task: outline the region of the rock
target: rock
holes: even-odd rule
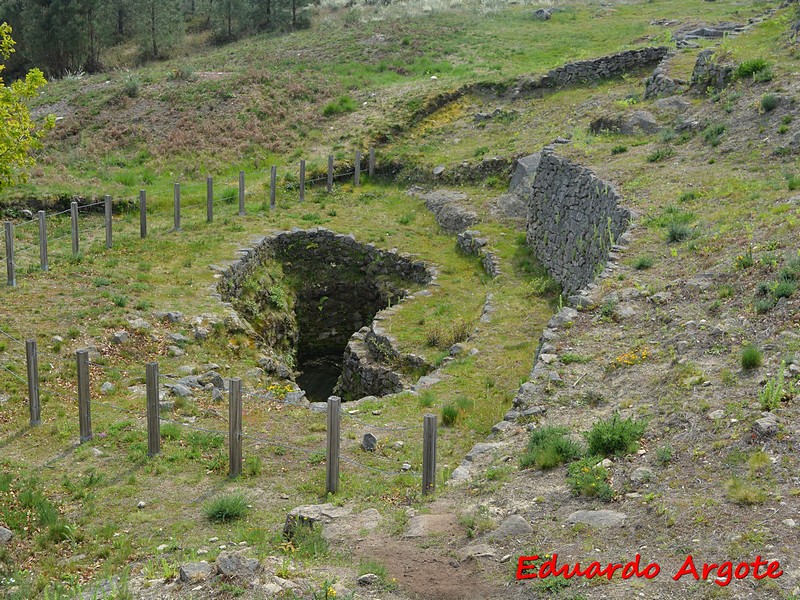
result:
[[[500,433],[504,432],[513,427],[513,424],[508,421],[504,420],[495,424],[492,428],[492,433]]]
[[[778,425],[777,418],[773,415],[756,420],[752,428],[752,431],[755,436],[763,438],[776,435],[778,431]]]
[[[404,442],[402,441],[397,441],[392,444],[392,448],[397,451],[402,450],[404,446]]]
[[[207,328],[200,327],[196,327],[193,331],[194,338],[198,341],[202,341],[206,340],[209,336],[210,332]]]
[[[547,411],[547,407],[542,405],[536,405],[538,406],[533,406],[523,411],[520,415],[524,418],[539,416],[543,416]]]
[[[102,394],[107,394],[113,392],[115,389],[115,385],[109,382],[104,382],[101,386],[100,390]]]
[[[93,456],[99,458],[105,455],[100,449],[95,447],[91,451]]]
[[[463,344],[457,343],[452,346],[449,350],[449,354],[453,357],[457,357],[465,353],[466,348]]]
[[[721,409],[716,409],[718,410],[711,411],[707,416],[709,420],[717,420],[725,417],[725,411]]]
[[[645,467],[639,467],[633,471],[630,477],[632,483],[639,485],[651,482],[655,480],[655,476],[653,472],[649,469]]]
[[[361,445],[363,450],[371,452],[375,452],[377,445],[377,438],[373,434],[368,432],[364,434]]]
[[[4,527],[0,526],[0,546],[8,544],[14,536],[13,532],[11,530]]]
[[[479,543],[475,543],[467,546],[458,551],[457,554],[459,560],[464,561],[469,559],[486,558],[494,558],[496,555],[496,550],[487,544]]]
[[[129,319],[128,321],[130,325],[134,330],[139,331],[148,331],[153,327],[150,323],[141,318],[137,317],[138,318]]]
[[[173,395],[179,397],[188,397],[193,395],[190,388],[180,383],[176,383],[164,387],[168,387]]]
[[[195,375],[199,369],[194,365],[183,365],[178,368],[179,373],[184,376]]]
[[[401,471],[405,472],[410,471],[412,467],[410,463],[403,463],[401,466]]]
[[[406,532],[402,537],[409,538],[426,537],[446,530],[456,521],[452,515],[426,514],[412,517],[409,521]]]
[[[188,343],[192,340],[186,336],[180,333],[168,333],[167,338],[174,342],[178,344],[183,344]]]
[[[200,385],[204,387],[210,384],[215,388],[220,389],[225,389],[223,377],[220,374],[213,370],[210,370],[205,373],[199,376],[197,380]]]
[[[226,577],[249,581],[263,569],[258,559],[246,557],[244,552],[230,552],[226,551],[219,554],[216,560],[216,566],[220,573]]]
[[[284,537],[291,538],[297,526],[300,525],[312,526],[316,523],[325,524],[333,522],[337,519],[347,516],[351,513],[349,508],[335,506],[331,503],[317,505],[305,505],[294,508],[287,515],[284,527]]]
[[[187,583],[195,583],[204,582],[212,576],[215,568],[206,561],[196,562],[188,563],[180,567],[180,581]]]
[[[146,507],[146,503],[143,501],[139,501],[137,505],[138,510],[139,509],[142,509]]]
[[[543,362],[548,365],[552,363],[558,359],[557,355],[553,354],[540,354],[539,359]]]
[[[113,333],[112,338],[112,342],[116,344],[120,344],[125,342],[129,339],[129,335],[127,331],[121,330]]]
[[[632,134],[637,133],[637,130],[647,133],[656,133],[659,129],[656,119],[650,112],[640,110],[632,112],[625,120],[619,131],[624,134]]]
[[[579,523],[597,527],[613,527],[622,525],[627,515],[625,513],[609,510],[580,510],[570,514],[565,521],[569,524],[574,524]]]
[[[471,450],[465,455],[464,459],[469,462],[474,462],[477,457],[484,454],[505,446],[505,444],[497,442],[495,443],[482,443],[484,442],[475,444]]]
[[[546,8],[541,8],[534,11],[533,16],[538,20],[544,21],[552,19],[552,11]]]
[[[168,355],[174,357],[178,357],[183,356],[187,353],[183,349],[178,346],[170,345],[168,348]]]
[[[275,597],[283,593],[283,588],[277,584],[272,582],[268,582],[262,586],[262,590],[266,598],[270,598]]]
[[[357,584],[363,586],[368,586],[373,585],[379,583],[380,579],[378,575],[372,573],[368,573],[360,576],[357,580]]]
[[[184,314],[178,311],[171,311],[166,313],[166,319],[171,323],[175,323],[182,322],[184,318]]]
[[[793,519],[789,518],[782,521],[783,525],[789,528],[793,528],[797,527],[797,522]],[[0,542],[2,541],[0,538]]]
[[[519,515],[511,515],[503,521],[499,527],[487,536],[491,539],[520,538],[528,537],[533,532],[533,528],[525,518]]]
[[[564,307],[554,316],[548,321],[548,328],[553,329],[557,329],[562,326],[573,323],[578,316],[577,310],[569,307]]]
[[[310,411],[317,413],[327,413],[328,403],[326,402],[313,402],[309,404]]]
[[[433,175],[436,177],[440,176],[443,174],[445,170],[445,166],[441,165],[439,165],[433,168]]]

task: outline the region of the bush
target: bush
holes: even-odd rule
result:
[[[668,243],[675,243],[680,242],[692,237],[694,230],[686,224],[677,222],[670,222],[667,227],[667,239]]]
[[[713,147],[717,147],[721,142],[721,135],[725,132],[726,128],[725,124],[713,124],[709,125],[703,130],[702,135],[703,139],[710,145]]]
[[[613,488],[608,483],[610,478],[607,470],[600,463],[603,457],[595,456],[589,456],[569,465],[568,469],[567,482],[573,494],[595,497],[607,502],[612,500],[614,496]]]
[[[759,402],[760,406],[763,411],[772,411],[778,408],[780,403],[784,396],[785,374],[785,362],[782,362],[777,374],[768,380],[764,388],[759,393]]]
[[[648,162],[652,163],[661,161],[671,157],[674,155],[674,150],[671,148],[659,148],[647,156],[646,159]]]
[[[355,102],[349,95],[343,95],[326,105],[323,110],[323,115],[327,117],[355,111],[357,107]]]
[[[776,282],[772,290],[773,295],[776,299],[783,298],[787,298],[793,295],[793,294],[797,289],[797,284],[793,281],[789,281],[785,280]]]
[[[226,522],[236,520],[245,516],[248,511],[247,502],[244,496],[239,493],[220,496],[213,500],[205,506],[204,511],[205,516],[212,522]]]
[[[693,190],[689,190],[681,193],[678,199],[681,203],[693,200],[699,198],[699,193]]]
[[[610,419],[597,422],[586,435],[588,443],[588,453],[601,456],[624,455],[638,450],[638,441],[642,436],[646,427],[646,422],[639,420],[635,420],[631,417],[623,420],[616,411]]]
[[[580,449],[578,445],[567,437],[568,429],[560,427],[546,426],[531,431],[526,452],[522,457],[520,463],[522,468],[536,467],[542,469],[551,469],[560,464],[576,459],[580,454]]]
[[[776,95],[769,93],[762,95],[760,102],[760,105],[762,112],[769,112],[773,110],[778,106],[779,99]]]
[[[744,61],[738,65],[734,73],[735,77],[739,79],[742,79],[753,76],[757,73],[769,68],[769,64],[764,58],[755,58]]]
[[[442,407],[442,422],[443,426],[451,426],[455,424],[459,418],[460,412],[459,408],[454,404],[448,404]]]
[[[653,266],[654,262],[653,258],[649,256],[639,256],[635,261],[633,266],[637,270],[643,270],[651,268]]]
[[[789,191],[794,191],[800,188],[800,176],[793,175],[788,177],[787,178],[787,185]]]
[[[749,370],[757,368],[761,366],[763,362],[762,352],[753,344],[750,344],[744,347],[741,354],[741,365],[744,370]]]
[[[134,74],[128,71],[123,78],[123,91],[129,98],[136,98],[139,94],[141,83],[140,79]]]
[[[659,464],[665,465],[671,462],[674,456],[674,449],[670,444],[666,444],[656,449],[656,459]]]
[[[612,146],[611,153],[612,155],[616,155],[624,153],[626,153],[628,150],[627,146],[623,145],[617,145],[613,147]]]

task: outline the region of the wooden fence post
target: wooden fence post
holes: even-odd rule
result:
[[[424,496],[435,491],[436,459],[437,437],[437,416],[433,414],[427,414],[424,416],[423,439],[423,485],[422,490]]]
[[[229,476],[233,478],[241,475],[242,465],[242,387],[240,378],[232,378],[229,382]]]
[[[90,387],[89,364],[89,351],[84,349],[76,352],[77,364],[78,388],[79,417],[80,429],[80,442],[83,443],[92,439],[91,417],[90,406]]]
[[[370,178],[374,175],[375,167],[375,148],[371,147],[369,150],[369,161],[368,174]]]
[[[27,373],[29,397],[30,421],[30,426],[37,426],[41,424],[41,418],[39,390],[38,362],[37,343],[35,339],[30,340],[26,340],[26,355]]]
[[[46,215],[45,211],[41,210],[37,212],[38,220],[40,253],[40,269],[45,272],[49,270],[47,241],[46,222]]]
[[[5,236],[6,261],[7,269],[7,281],[8,285],[13,287],[16,286],[16,280],[14,256],[14,226],[12,222],[8,221],[4,222]]]
[[[355,159],[354,180],[354,186],[360,186],[361,157],[361,151],[356,151]]]
[[[105,195],[104,200],[105,233],[106,235],[106,248],[111,249],[113,244],[112,221],[113,210],[112,199],[110,195]]]
[[[173,231],[177,232],[181,230],[181,187],[179,182],[174,183],[173,202],[174,222]]]
[[[210,223],[213,221],[213,177],[208,176],[206,181],[207,185],[207,222]]]
[[[147,415],[148,445],[148,457],[152,457],[160,453],[160,417],[159,412],[160,408],[159,403],[159,366],[157,362],[149,362],[146,366]]]
[[[334,494],[338,492],[339,482],[340,444],[340,417],[341,399],[336,396],[329,396],[327,403],[327,445],[326,468],[326,493]]]
[[[146,190],[140,190],[139,198],[140,212],[140,237],[143,239],[147,237],[147,228],[146,205]]]
[[[334,158],[333,155],[329,155],[328,158],[327,186],[327,191],[332,192],[333,180]]]
[[[275,209],[276,205],[277,167],[275,166],[271,166],[270,179],[270,209]]]
[[[245,216],[245,173],[242,169],[239,172],[239,216]]]
[[[79,253],[79,231],[78,210],[78,206],[77,202],[71,202],[70,206],[71,224],[72,246],[72,252],[73,256],[77,256]]]
[[[305,199],[305,187],[306,167],[306,163],[305,159],[301,159],[300,164],[299,201],[302,203]]]

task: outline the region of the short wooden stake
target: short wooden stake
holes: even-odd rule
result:
[[[300,203],[305,201],[305,187],[306,167],[306,163],[305,159],[300,161],[299,199]]]
[[[369,150],[369,161],[368,174],[370,178],[374,175],[375,167],[375,148],[371,147]]]
[[[146,366],[147,415],[148,443],[148,457],[152,457],[160,453],[160,441],[159,388],[159,366],[157,362],[149,362]]]
[[[245,216],[245,173],[242,169],[239,172],[239,216]]]
[[[173,198],[173,205],[174,219],[173,231],[177,232],[181,230],[181,188],[180,183],[174,183]]]
[[[112,248],[113,243],[112,230],[112,222],[113,210],[112,199],[110,195],[106,195],[104,198],[104,210],[105,224],[106,244],[106,248],[108,249]]]
[[[327,191],[330,192],[332,191],[333,183],[333,177],[334,159],[333,155],[329,155],[328,158],[327,186]]]
[[[423,439],[423,483],[422,490],[424,496],[435,491],[436,459],[437,437],[437,416],[433,414],[427,414],[424,416]]]
[[[80,350],[76,352],[77,364],[78,388],[79,417],[80,431],[80,442],[83,443],[92,439],[91,415],[90,410],[90,387],[89,364],[89,354],[88,350]]]
[[[275,209],[276,207],[277,168],[276,166],[275,166],[271,166],[270,179],[270,209]]]
[[[354,185],[359,187],[360,183],[361,159],[361,151],[356,151],[355,159],[354,180]]]
[[[328,398],[327,415],[327,444],[326,467],[326,493],[334,494],[338,492],[339,482],[340,454],[340,419],[341,399],[335,395]]]
[[[45,211],[41,210],[37,212],[38,220],[40,253],[40,266],[41,270],[47,272],[49,269],[46,226],[46,215]]]
[[[140,237],[143,239],[147,237],[147,227],[146,204],[147,199],[145,190],[140,190],[139,198],[140,212]]]
[[[213,221],[213,177],[207,177],[207,222],[210,223]]]
[[[78,202],[71,202],[70,208],[71,222],[72,250],[73,257],[79,255],[79,232],[78,209]]]
[[[240,378],[232,378],[229,382],[229,476],[233,478],[239,476],[242,470],[242,384]]]
[[[41,424],[41,415],[39,390],[38,359],[37,344],[36,340],[26,340],[26,355],[27,373],[29,397],[30,421],[30,426],[37,426]]]
[[[7,281],[8,285],[13,287],[16,286],[16,280],[14,254],[14,224],[9,221],[4,222],[6,258],[7,272]]]

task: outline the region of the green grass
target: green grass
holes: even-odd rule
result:
[[[571,461],[580,455],[580,448],[578,444],[568,438],[568,430],[564,428],[548,426],[543,426],[532,431],[529,437],[526,451],[521,458],[519,465],[523,468],[551,469],[561,464]]]
[[[586,435],[588,446],[588,454],[608,457],[625,455],[637,451],[639,446],[638,442],[646,428],[646,421],[637,420],[632,417],[622,419],[616,411],[610,419],[597,421]]]
[[[742,369],[746,371],[758,368],[763,365],[763,357],[761,352],[754,344],[749,344],[742,349],[740,361]]]
[[[337,98],[336,100],[329,103],[323,108],[323,115],[329,117],[355,111],[357,107],[355,102],[349,95],[344,95]]]
[[[228,494],[217,497],[204,506],[204,513],[207,519],[213,522],[219,522],[223,523],[240,519],[247,515],[248,509],[247,499],[239,492],[234,494]]]
[[[739,79],[744,79],[755,75],[769,68],[769,64],[767,60],[762,58],[755,58],[746,60],[738,64],[734,72],[735,77]]]
[[[573,494],[593,498],[595,497],[605,502],[610,502],[614,497],[614,491],[609,483],[610,475],[606,469],[599,464],[603,457],[590,455],[568,465],[567,482]]]

